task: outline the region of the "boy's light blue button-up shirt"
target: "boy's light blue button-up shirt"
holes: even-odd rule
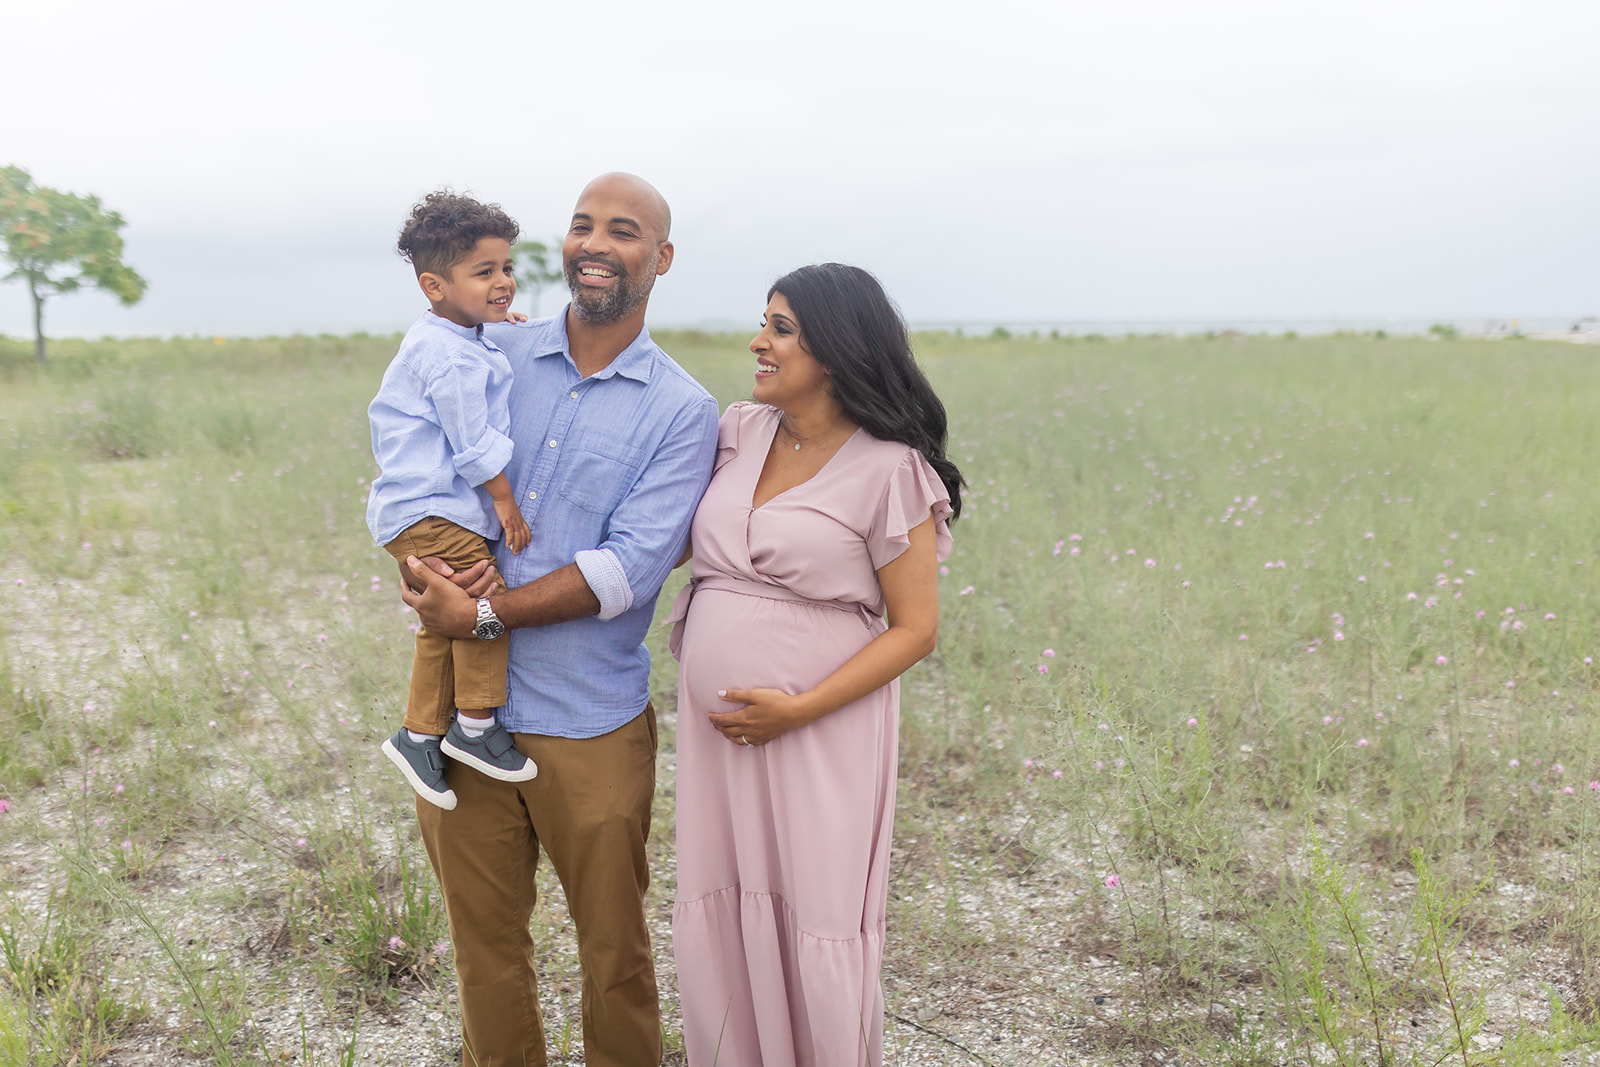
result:
[[[369,527],[378,544],[386,544],[411,525],[429,516],[441,517],[494,541],[503,532],[488,492],[478,487],[505,469],[513,453],[508,406],[512,374],[505,354],[473,327],[463,327],[429,311],[409,328],[368,410],[374,455],[381,472],[371,487],[367,513]]]
[[[686,546],[693,513],[709,481],[715,456],[718,412],[716,401],[643,332],[603,370],[585,380],[569,355],[565,310],[554,318],[486,326],[485,333],[508,357],[514,376],[509,405],[514,453],[506,473],[532,534],[532,543],[518,556],[501,547],[497,558],[508,587],[516,587],[576,561],[602,606],[601,614],[549,626],[514,629],[509,635],[508,703],[497,714],[506,730],[575,738],[598,736],[622,726],[642,711],[648,699],[650,657],[644,643],[661,585]]]

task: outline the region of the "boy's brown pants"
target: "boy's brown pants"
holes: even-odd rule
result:
[[[418,627],[404,727],[417,733],[444,735],[456,708],[485,712],[504,705],[507,693],[508,635],[487,642],[474,637],[454,641]],[[458,572],[482,559],[495,557],[482,536],[439,517],[428,517],[412,525],[383,547],[402,565],[408,556],[437,556]],[[494,592],[504,592],[504,581],[497,581]]]

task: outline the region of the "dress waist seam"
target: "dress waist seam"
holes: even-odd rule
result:
[[[817,600],[806,597],[785,587],[769,583],[716,575],[692,580],[696,593],[711,590],[722,591],[774,600],[800,603],[834,610],[849,614],[858,614],[876,617],[864,604],[833,600]]]

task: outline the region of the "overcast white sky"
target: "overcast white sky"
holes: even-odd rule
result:
[[[7,101],[0,113],[0,162],[25,166],[41,185],[97,195],[126,218],[127,259],[151,284],[133,310],[100,296],[67,296],[46,305],[51,335],[401,330],[422,307],[408,266],[391,251],[399,223],[416,197],[442,184],[502,203],[534,238],[563,232],[576,193],[594,173],[623,168],[649,177],[673,203],[678,260],[651,302],[655,325],[754,324],[771,279],[800,263],[836,258],[874,269],[914,322],[1546,317],[1600,314],[1600,5],[1590,0],[1353,0],[1313,4],[1289,1],[812,0],[778,5],[709,2],[467,5],[289,0],[268,4],[3,1]],[[21,337],[32,330],[21,285],[0,285],[0,332]]]

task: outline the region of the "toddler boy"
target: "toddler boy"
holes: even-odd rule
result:
[[[493,555],[486,541],[501,537],[518,554],[532,537],[504,473],[512,454],[507,399],[513,374],[506,356],[482,334],[482,324],[506,320],[515,288],[510,248],[520,232],[517,224],[498,207],[439,190],[415,205],[399,236],[398,251],[411,262],[431,309],[409,328],[369,410],[374,454],[381,472],[372,485],[366,517],[374,538],[395,558],[438,556],[458,571]],[[449,811],[457,801],[445,778],[446,756],[502,781],[524,781],[537,776],[536,764],[520,754],[493,714],[506,700],[507,643],[486,598],[478,600],[478,624],[471,639],[451,641],[419,627],[404,725],[381,746],[422,799]]]

